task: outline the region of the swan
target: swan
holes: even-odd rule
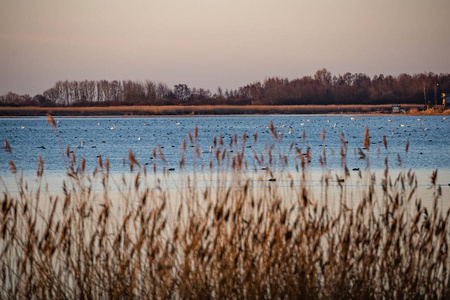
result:
[[[209,152],[204,150],[201,151],[201,153],[211,153],[212,151],[212,146],[210,146]]]

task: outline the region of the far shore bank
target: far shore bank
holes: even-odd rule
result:
[[[146,116],[169,115],[240,115],[263,114],[392,114],[392,105],[297,105],[285,106],[251,105],[240,106],[224,105],[215,106],[203,105],[201,106],[117,106],[95,107],[0,107],[0,117],[17,116],[42,116],[47,114],[51,114],[57,116]],[[442,112],[437,109],[424,111],[419,111],[424,105],[409,104],[405,104],[400,107],[406,112],[399,114],[428,115],[450,115],[450,110]]]

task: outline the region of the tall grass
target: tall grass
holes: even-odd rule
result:
[[[118,106],[96,107],[0,107],[0,115],[5,115],[9,116],[14,115],[22,116],[27,115],[43,115],[49,112],[59,115],[73,115],[77,116],[82,115],[147,115],[219,115],[242,114],[338,114],[361,113],[392,113],[392,105],[202,105],[140,106]],[[402,106],[405,110],[413,109],[423,108],[423,105],[407,104]],[[438,112],[436,109],[435,114],[449,114],[450,112]]]
[[[448,245],[450,210],[442,212],[438,204],[442,197],[441,189],[436,184],[437,169],[431,176],[432,207],[425,207],[417,197],[417,178],[413,171],[404,171],[392,179],[387,164],[379,186],[371,170],[358,173],[356,191],[346,183],[353,180],[346,166],[347,145],[343,134],[341,150],[342,169],[334,173],[326,168],[326,151],[319,156],[324,169],[319,190],[309,185],[311,152],[292,147],[284,154],[277,145],[280,137],[271,123],[274,142],[262,153],[254,153],[254,161],[244,161],[245,146],[257,142],[257,134],[249,141],[245,133],[226,144],[220,136],[213,140],[214,147],[209,168],[174,175],[164,168],[164,156],[161,150],[151,171],[138,163],[130,150],[128,160],[130,171],[119,177],[110,173],[108,160],[99,157],[96,169],[92,173],[86,170],[84,159],[79,160],[68,150],[63,153],[67,174],[60,195],[51,195],[46,187],[43,162],[38,163],[37,188],[31,190],[17,171],[13,159],[10,164],[19,188],[19,193],[10,193],[6,186],[2,187],[0,230],[0,285],[2,298],[98,299],[197,298],[274,298],[373,299],[450,298]],[[183,169],[187,142],[183,142],[180,165]],[[199,150],[196,129],[189,141]],[[4,150],[13,153],[6,140]],[[57,129],[51,115],[48,122]],[[265,170],[254,175],[252,169]],[[369,137],[367,128],[364,145]],[[97,183],[103,188],[98,193]]]

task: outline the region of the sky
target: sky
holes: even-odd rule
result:
[[[273,76],[285,77],[292,79],[313,75],[317,70],[325,68],[334,75],[353,73],[396,75],[403,73],[413,74],[425,72],[450,73],[450,0],[209,0],[0,0],[0,96],[10,91],[20,94],[40,94],[60,80],[149,80],[166,83],[171,87],[176,84],[185,83],[190,87],[205,88],[215,92],[219,86],[223,89],[232,89]]]

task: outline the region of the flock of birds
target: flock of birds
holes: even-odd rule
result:
[[[107,144],[106,147],[98,147],[104,149],[110,148],[115,143],[124,143],[123,138],[127,139],[126,145],[130,148],[141,146],[132,144],[132,140],[133,135],[138,134],[135,138],[138,143],[144,141],[156,144],[164,144],[164,135],[167,135],[166,140],[174,143],[178,143],[177,138],[186,139],[189,128],[192,124],[186,124],[170,119],[158,120],[162,127],[160,132],[155,132],[150,129],[134,128],[129,125],[122,124],[108,121],[109,124],[107,128],[112,131],[119,132],[112,136],[103,131],[96,137],[102,139],[101,144]],[[324,128],[329,131],[339,134],[339,130],[344,131],[348,131],[348,127],[352,122],[365,121],[361,122],[361,127],[365,127],[367,118],[350,117],[348,122],[341,118],[334,121],[329,119],[325,121],[327,124],[318,125],[316,118],[291,119],[290,123],[282,123],[276,125],[278,135],[287,137],[293,135],[297,132],[301,139],[300,133],[305,130],[310,134],[309,132],[313,127],[309,127],[307,123],[314,123],[315,131]],[[224,138],[231,138],[237,133],[239,137],[244,130],[253,130],[249,127],[257,128],[252,121],[248,124],[248,119],[244,119],[233,124],[227,124],[219,120],[215,122],[209,122],[200,127],[200,134],[207,133],[206,136],[211,136],[211,132],[215,131],[217,135],[222,134]],[[392,134],[399,134],[406,133],[406,129],[412,127],[409,131],[416,132],[419,130],[425,131],[429,130],[422,118],[417,118],[420,127],[413,127],[413,124],[403,124],[392,118],[386,118],[387,124],[381,124],[377,121],[372,123],[372,126],[378,126],[378,129],[389,128],[392,130]],[[203,144],[203,149],[200,153],[213,153],[213,145]],[[74,148],[79,149],[85,148],[86,144],[84,140],[78,142]],[[14,139],[14,131],[12,128],[6,131],[10,138]],[[64,122],[58,122],[61,131],[66,131]],[[140,125],[154,127],[155,123],[150,123],[144,122]],[[394,121],[398,122],[395,126],[387,125]],[[265,126],[266,132],[270,133],[270,126]],[[103,129],[103,121],[96,124]],[[87,144],[95,143],[93,139],[89,139]],[[28,129],[25,125],[21,124],[20,129]],[[91,145],[90,148],[97,148],[98,145]],[[354,139],[361,139],[361,137],[353,136]],[[39,146],[40,149],[46,149],[45,146]],[[170,148],[177,148],[173,144]],[[442,121],[446,119],[446,117],[442,117]],[[178,129],[173,128],[174,124]],[[259,130],[264,131],[264,127]],[[145,147],[149,148],[148,143]],[[77,135],[81,135],[80,131]]]

